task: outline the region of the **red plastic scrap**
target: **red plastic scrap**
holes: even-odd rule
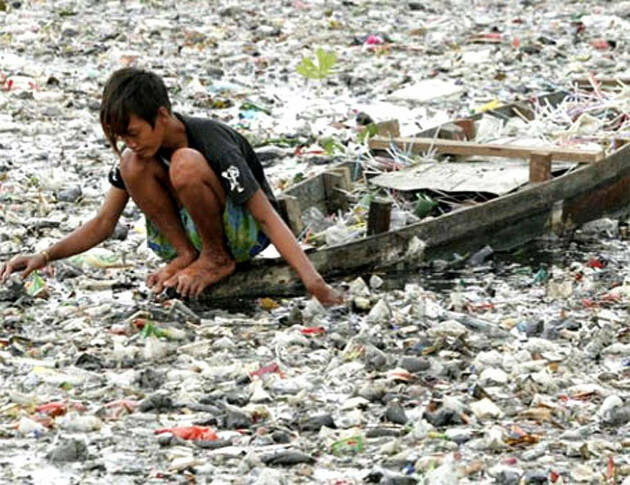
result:
[[[321,155],[325,153],[325,151],[323,150],[316,150],[318,149],[310,150],[305,150],[305,146],[299,146],[295,148],[294,152],[294,156],[315,155]]]
[[[612,484],[616,483],[615,474],[615,466],[614,461],[612,457],[608,457],[607,470],[607,481]]]
[[[184,440],[201,441],[213,441],[218,439],[218,437],[214,431],[209,427],[193,426],[186,426],[184,427],[180,427],[164,428],[155,430],[154,433],[157,434],[170,433]]]
[[[596,258],[593,258],[588,261],[587,266],[591,268],[602,269],[605,267],[605,264]]]
[[[502,34],[498,33],[484,33],[476,35],[475,37],[479,39],[497,40],[501,40],[502,38]]]
[[[319,335],[324,334],[326,333],[326,329],[324,327],[320,326],[315,326],[317,327],[308,327],[301,330],[301,333],[305,335]]]
[[[148,319],[144,318],[137,318],[133,320],[132,325],[139,330],[142,330],[146,325],[149,321]]]
[[[78,411],[85,411],[85,406],[78,402],[55,401],[49,403],[43,404],[36,407],[35,412],[45,414],[51,417],[55,417],[60,416],[66,414],[69,408],[72,408]]]
[[[556,483],[559,480],[560,476],[558,473],[552,470],[550,473],[549,478],[552,483]]]
[[[1,74],[0,77],[0,88],[4,91],[9,91],[12,89],[14,82],[12,79],[8,79],[7,75],[5,74]]]
[[[36,407],[35,410],[36,412],[46,414],[52,417],[60,416],[66,414],[67,410],[67,406],[65,402],[53,402],[45,404]]]
[[[274,362],[270,364],[262,367],[257,370],[250,373],[250,377],[260,377],[266,374],[271,373],[276,373],[282,376],[283,372],[281,371],[279,365]]]

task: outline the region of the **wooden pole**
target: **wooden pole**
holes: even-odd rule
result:
[[[388,231],[390,226],[392,203],[389,199],[377,197],[372,200],[369,205],[367,236],[383,233]]]
[[[530,168],[529,177],[530,183],[539,183],[547,181],[551,178],[551,165],[552,155],[547,152],[533,152],[530,157],[529,168]]]
[[[462,129],[467,140],[474,140],[476,133],[475,124],[474,120],[470,119],[461,119],[453,122]]]
[[[338,209],[344,211],[348,209],[348,201],[343,191],[350,191],[350,172],[348,168],[344,170],[331,170],[323,173],[324,188],[326,196],[328,210],[335,213]]]

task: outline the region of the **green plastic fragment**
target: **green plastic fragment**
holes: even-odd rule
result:
[[[44,281],[37,271],[34,271],[31,275],[28,282],[26,283],[25,287],[27,294],[33,297],[37,296],[40,293],[45,290],[46,286]]]
[[[545,266],[541,265],[538,270],[534,276],[534,283],[538,284],[540,283],[544,283],[549,278],[549,274],[547,269]]]
[[[419,194],[415,203],[414,207],[414,211],[415,215],[421,218],[428,216],[438,204],[438,203],[426,194]]]
[[[239,108],[243,111],[258,111],[266,114],[271,116],[271,114],[272,114],[270,110],[264,107],[248,101],[243,103]]]
[[[155,337],[157,338],[168,337],[168,333],[154,325],[155,324],[151,322],[147,322],[142,329],[141,334],[143,338]]]
[[[332,453],[336,456],[344,455],[349,454],[355,454],[363,451],[364,447],[363,437],[360,434],[337,441],[331,445]]]

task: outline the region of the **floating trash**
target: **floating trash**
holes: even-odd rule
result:
[[[343,282],[348,304],[329,310],[314,299],[266,298],[219,307],[167,298],[155,301],[145,286],[146,275],[160,264],[146,247],[146,226],[138,208],[129,203],[109,239],[93,250],[36,270],[24,281],[16,273],[0,286],[0,463],[1,483],[344,483],[452,484],[457,483],[628,483],[630,467],[624,430],[630,421],[627,309],[630,279],[626,216],[608,217],[505,253],[488,244],[479,251],[438,260],[412,274],[357,274]],[[150,68],[166,78],[176,112],[214,118],[237,128],[253,143],[276,193],[344,162],[350,184],[321,189],[337,196],[336,203],[304,210],[299,240],[313,246],[337,245],[367,237],[371,202],[390,202],[389,227],[397,229],[487,201],[530,182],[518,161],[445,156],[431,146],[416,155],[403,145],[372,153],[367,148],[373,136],[413,137],[503,145],[553,146],[567,150],[599,150],[607,156],[627,143],[630,130],[630,78],[627,73],[628,2],[552,2],[380,2],[377,6],[356,1],[317,2],[264,0],[255,15],[242,1],[219,7],[202,2],[159,0],[112,3],[79,0],[60,2],[0,2],[0,263],[24,252],[39,253],[95,215],[109,186],[106,176],[116,160],[100,129],[98,115],[102,85],[112,71],[125,65]],[[557,106],[543,101],[509,119],[500,115],[503,106],[559,91],[567,95]],[[471,167],[491,192],[447,172],[456,160]],[[419,238],[411,239],[403,257],[421,260],[426,245]],[[411,179],[405,170],[432,167],[443,171],[433,179]],[[553,177],[573,171],[573,163],[553,164]],[[390,182],[398,176],[415,186],[408,192]]]

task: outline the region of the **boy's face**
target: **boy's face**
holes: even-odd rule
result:
[[[126,134],[120,136],[124,143],[141,159],[149,159],[155,156],[163,142],[164,132],[164,122],[162,114],[159,111],[155,123],[155,127],[151,127],[150,123],[134,114],[130,114],[129,121]]]

